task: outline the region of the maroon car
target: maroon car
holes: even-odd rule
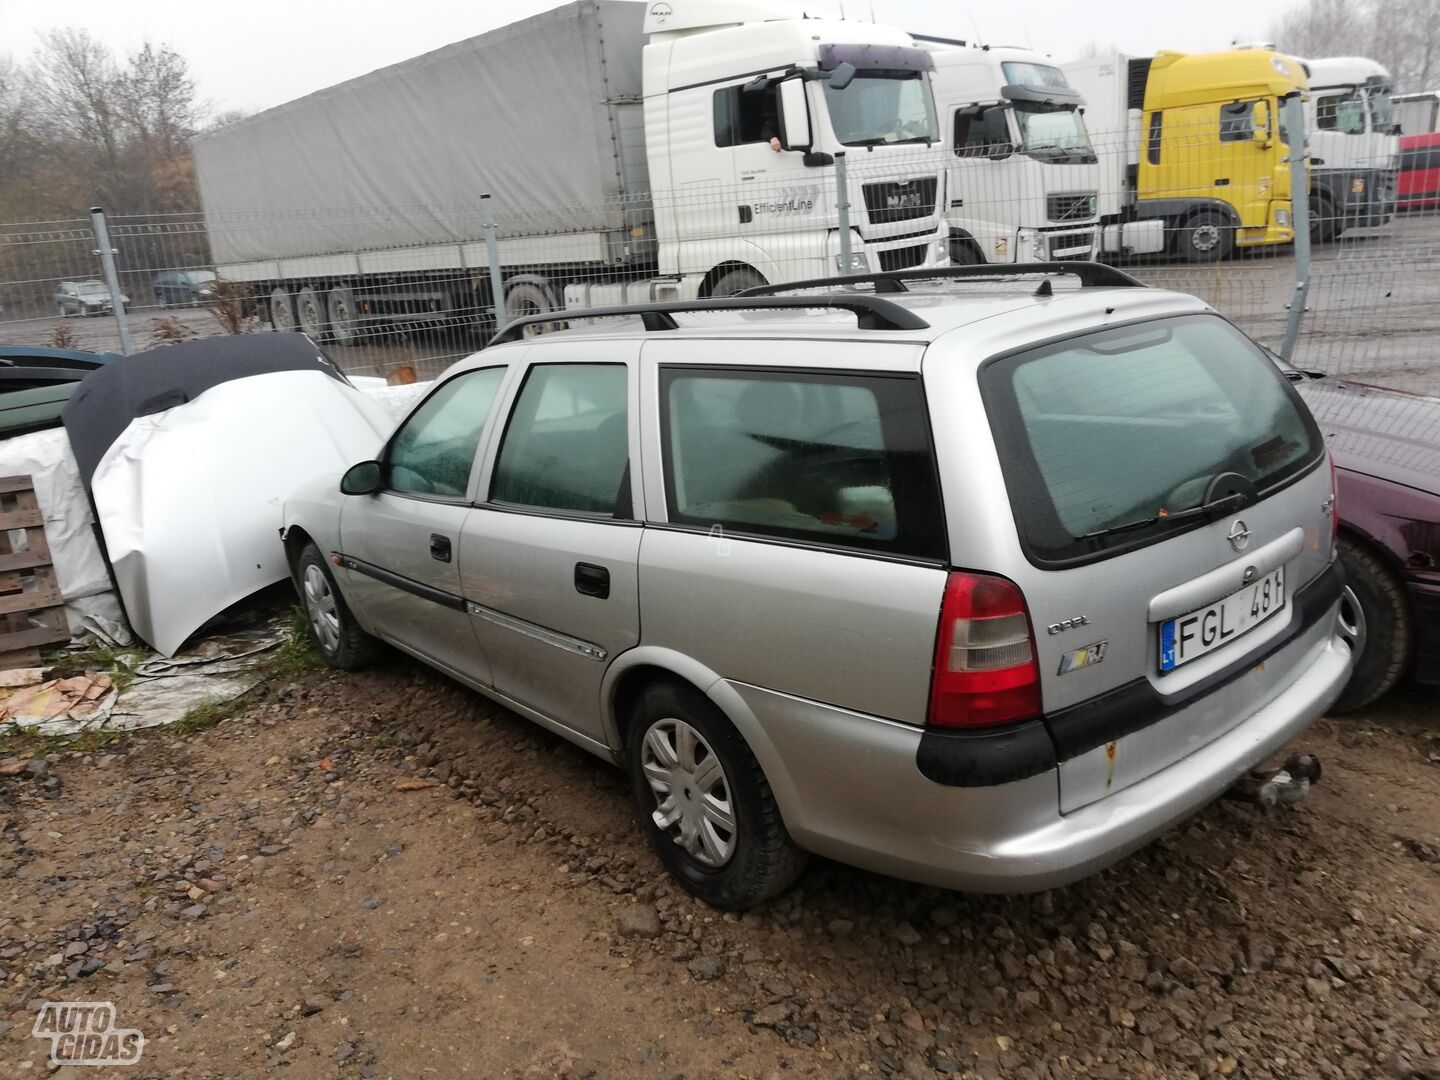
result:
[[[1337,710],[1355,709],[1374,701],[1410,672],[1422,683],[1440,683],[1440,399],[1293,370],[1285,368],[1325,434],[1337,470],[1340,520],[1339,551],[1349,582],[1360,605],[1366,629],[1365,644]]]

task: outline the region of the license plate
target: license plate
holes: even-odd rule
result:
[[[1162,623],[1160,629],[1160,671],[1169,671],[1209,653],[1251,630],[1282,609],[1285,603],[1284,567],[1280,567],[1240,590],[1210,605]]]

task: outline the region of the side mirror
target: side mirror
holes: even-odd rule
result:
[[[782,143],[785,149],[808,151],[812,142],[807,101],[804,82],[796,77],[779,83],[779,99]]]
[[[362,462],[352,466],[343,475],[340,484],[341,493],[347,495],[370,495],[379,492],[383,486],[383,471],[380,462],[372,460]]]
[[[857,73],[856,67],[847,62],[840,62],[830,73],[828,83],[831,88],[838,90],[843,90],[852,82]]]
[[[1269,149],[1273,144],[1273,129],[1269,104],[1265,101],[1257,101],[1254,107],[1255,138],[1262,148]]]
[[[982,116],[983,129],[986,145],[986,156],[992,160],[1001,160],[1010,156],[1014,149],[1010,141],[1010,131],[1007,116],[1008,110],[1002,106],[995,106],[985,110]]]
[[[810,168],[829,166],[835,164],[835,159],[833,155],[827,152],[807,151],[803,156],[803,164]]]

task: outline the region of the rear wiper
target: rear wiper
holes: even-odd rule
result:
[[[1075,537],[1077,541],[1093,540],[1120,533],[1138,530],[1164,522],[1180,521],[1223,513],[1233,508],[1237,509],[1246,504],[1249,498],[1243,493],[1236,492],[1184,510],[1175,512],[1162,512],[1151,517],[1104,528]]]

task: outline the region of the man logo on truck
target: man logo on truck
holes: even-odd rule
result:
[[[649,14],[656,19],[662,19],[670,17],[674,12],[669,3],[658,3],[651,6]]]

